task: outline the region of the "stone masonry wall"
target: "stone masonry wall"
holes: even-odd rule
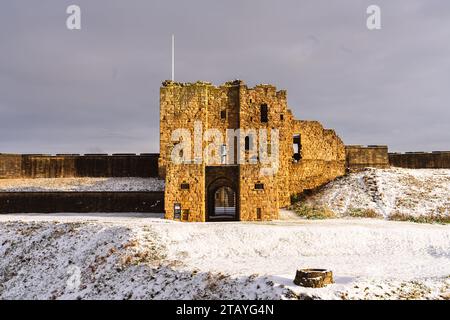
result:
[[[131,154],[97,155],[92,154],[87,155],[11,155],[0,154],[0,178],[53,178],[76,177],[158,177],[158,154],[143,154],[139,155]]]
[[[184,84],[167,82],[161,87],[160,94],[160,148],[159,171],[160,177],[166,177],[165,197],[166,211],[166,218],[173,219],[173,204],[177,202],[182,204],[182,208],[189,209],[189,221],[206,221],[206,213],[205,168],[210,159],[206,157],[204,152],[209,141],[203,139],[205,131],[209,128],[215,128],[221,132],[223,139],[226,139],[226,129],[234,129],[239,127],[239,87],[230,83],[219,87],[214,86],[206,82],[199,82],[192,84]],[[174,164],[171,160],[171,154],[176,142],[172,141],[172,133],[178,129],[188,130],[191,138],[191,150],[188,150],[190,161],[186,160],[181,164]],[[201,145],[202,159],[196,159],[194,136],[196,121],[201,123],[200,141]],[[185,182],[191,185],[189,190],[181,190],[180,185]],[[225,111],[225,119],[222,118],[222,111]]]
[[[240,216],[242,221],[269,220],[278,219],[279,214],[278,209],[279,208],[277,182],[276,176],[261,176],[259,171],[260,167],[259,165],[248,165],[240,165]],[[262,184],[264,189],[256,189],[254,184]]]
[[[385,168],[389,167],[388,148],[387,146],[374,146],[376,145],[368,146],[353,145],[349,145],[345,147],[346,153],[346,166],[348,170],[352,171],[357,170],[368,167]]]
[[[268,134],[268,141],[271,145],[271,128],[279,130],[279,162],[275,182],[277,186],[274,190],[278,193],[277,198],[280,206],[285,206],[289,204],[290,198],[287,191],[289,183],[289,166],[292,154],[292,141],[291,128],[292,114],[287,105],[287,94],[285,90],[279,90],[273,85],[263,84],[250,89],[246,86],[242,86],[240,92],[240,127],[245,128],[266,129]],[[261,122],[260,115],[260,106],[265,103],[268,107],[268,123]],[[259,190],[256,194],[262,194]],[[254,173],[259,172],[259,168]]]
[[[182,214],[181,219],[183,221],[194,221],[203,222],[206,220],[205,213],[205,166],[201,164],[183,164],[181,165],[173,164],[169,162],[167,166],[165,190],[165,219],[174,219],[174,203],[181,203]],[[189,184],[189,189],[182,189],[181,184]]]
[[[316,121],[304,121],[294,120],[292,128],[292,134],[300,134],[301,140],[301,160],[297,162],[290,161],[290,180],[289,191],[291,196],[298,194],[307,189],[313,189],[345,174],[345,148],[343,143],[333,130],[324,129],[320,123]]]
[[[161,88],[160,95],[160,152],[159,169],[161,178],[165,176],[165,168],[170,160],[170,157],[174,143],[171,139],[172,132],[177,129],[183,128],[189,130],[193,138],[195,122],[201,122],[201,137],[205,132],[207,128],[215,128],[221,131],[224,140],[226,137],[226,129],[235,129],[239,127],[239,94],[238,87],[231,85],[225,85],[218,87],[214,87],[210,83],[202,82],[198,82],[194,84],[186,85],[175,83],[168,83]],[[190,157],[194,161],[194,145],[192,142]],[[202,146],[201,150],[205,150],[206,145],[210,142],[202,140]],[[226,111],[226,119],[221,119],[221,111]]]
[[[150,192],[145,192],[0,192],[0,214],[13,213],[59,213],[66,212],[89,213],[96,212],[100,213],[123,212],[161,213],[164,208],[164,196],[163,192]]]
[[[430,153],[422,152],[395,153],[389,153],[389,162],[391,166],[398,167],[418,169],[421,168],[445,168],[450,169],[450,151],[435,151]]]
[[[22,176],[22,156],[20,155],[8,154],[0,154],[0,178],[17,178]]]

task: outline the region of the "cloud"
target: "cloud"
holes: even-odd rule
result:
[[[82,10],[82,31],[68,31],[65,26],[66,8],[71,1],[50,0],[38,2],[6,0],[2,2],[0,13],[0,152],[86,152],[93,149],[108,152],[159,152],[159,88],[161,81],[170,77],[170,34],[176,33],[176,78],[181,81],[207,80],[217,84],[236,78],[244,79],[248,84],[271,83],[288,91],[288,102],[297,118],[318,120],[337,131],[347,144],[387,144],[395,151],[448,149],[450,118],[449,100],[450,66],[450,3],[442,0],[420,0],[376,1],[382,11],[382,30],[367,31],[365,10],[373,1],[348,1],[344,2],[287,0],[283,1],[202,1],[76,1]]]

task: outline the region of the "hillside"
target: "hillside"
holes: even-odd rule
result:
[[[450,169],[407,169],[401,168],[379,169],[370,168],[361,172],[351,173],[330,183],[323,187],[316,193],[305,200],[306,204],[312,206],[324,206],[328,208],[338,216],[348,216],[366,210],[371,210],[381,217],[387,218],[400,217],[412,217],[431,216],[450,217]]]

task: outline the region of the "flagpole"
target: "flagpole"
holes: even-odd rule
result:
[[[173,33],[172,35],[172,81],[174,81],[175,69],[174,71],[175,65],[175,37]]]

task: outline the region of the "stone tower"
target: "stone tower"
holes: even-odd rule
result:
[[[345,150],[342,142],[333,130],[326,130],[317,122],[295,120],[287,106],[286,91],[278,91],[273,85],[259,85],[250,89],[239,79],[217,87],[207,82],[188,83],[164,82],[160,92],[160,146],[159,175],[166,180],[165,195],[165,215],[167,219],[178,219],[183,221],[270,220],[278,218],[278,208],[289,205],[292,195],[314,188],[345,173]]]

